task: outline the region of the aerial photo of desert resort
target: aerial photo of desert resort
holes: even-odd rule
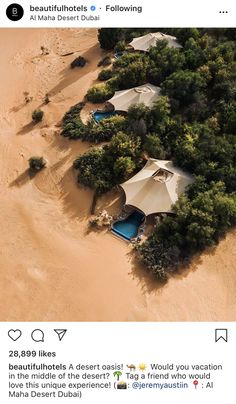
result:
[[[236,321],[236,29],[159,28],[151,29],[68,29],[0,29],[0,78],[1,84],[0,101],[0,188],[1,202],[0,225],[0,321]]]

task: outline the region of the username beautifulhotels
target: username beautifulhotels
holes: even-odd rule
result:
[[[53,4],[55,5],[41,6],[34,6],[30,5],[30,11],[33,12],[86,12],[88,11],[88,7],[83,5],[78,5],[80,6],[74,5],[69,6],[65,5],[57,5]],[[104,9],[108,12],[129,12],[142,13],[142,6],[137,6],[129,5],[125,6],[115,5],[106,5]]]

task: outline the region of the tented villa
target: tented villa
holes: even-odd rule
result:
[[[107,101],[105,110],[98,110],[92,113],[94,119],[98,122],[103,119],[107,118],[116,114],[126,114],[130,106],[136,104],[140,104],[142,103],[149,107],[153,105],[153,103],[157,100],[160,95],[160,90],[161,92],[161,88],[148,83],[137,87],[119,91],[115,92],[114,96]]]
[[[135,38],[131,41],[129,45],[135,50],[139,51],[148,52],[151,47],[155,46],[157,41],[160,40],[167,40],[169,48],[170,47],[178,48],[182,48],[182,47],[178,42],[176,37],[159,32],[155,32],[157,33],[150,33],[140,37]]]
[[[141,86],[125,90],[120,91],[116,91],[114,95],[108,102],[113,105],[114,109],[117,111],[127,112],[130,106],[134,104],[139,104],[143,103],[148,107],[152,106],[155,101],[157,100],[160,95],[161,88],[148,83]]]
[[[141,171],[119,186],[124,190],[126,200],[125,205],[126,208],[124,214],[112,224],[112,231],[116,234],[127,240],[135,239],[143,233],[146,217],[153,214],[168,213],[172,213],[172,205],[176,202],[178,198],[193,181],[193,177],[173,165],[171,161],[151,159],[151,157]]]

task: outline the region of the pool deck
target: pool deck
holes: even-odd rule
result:
[[[116,230],[113,228],[111,228],[111,230],[112,234],[116,236],[120,239],[120,238],[127,242],[131,242],[132,239],[131,239],[127,237],[122,233],[117,230]]]

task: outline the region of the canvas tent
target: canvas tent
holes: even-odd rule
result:
[[[177,200],[180,194],[183,193],[186,187],[193,182],[193,177],[180,169],[175,167],[171,161],[151,159],[149,159],[143,169],[130,179],[121,185],[126,195],[126,204],[134,207],[140,210],[147,216],[156,213],[172,213],[172,206]]]
[[[131,41],[129,45],[133,47],[134,50],[138,50],[148,52],[149,48],[156,45],[157,40],[167,40],[168,42],[168,46],[170,47],[179,48],[183,47],[177,42],[177,38],[173,36],[167,35],[160,32],[155,32],[157,33],[150,33],[140,37],[135,38]]]
[[[147,106],[151,106],[156,101],[160,94],[160,88],[148,83],[138,87],[120,91],[116,91],[113,97],[107,101],[113,105],[116,111],[122,111],[127,112],[129,107],[133,104],[138,104],[143,103]]]

